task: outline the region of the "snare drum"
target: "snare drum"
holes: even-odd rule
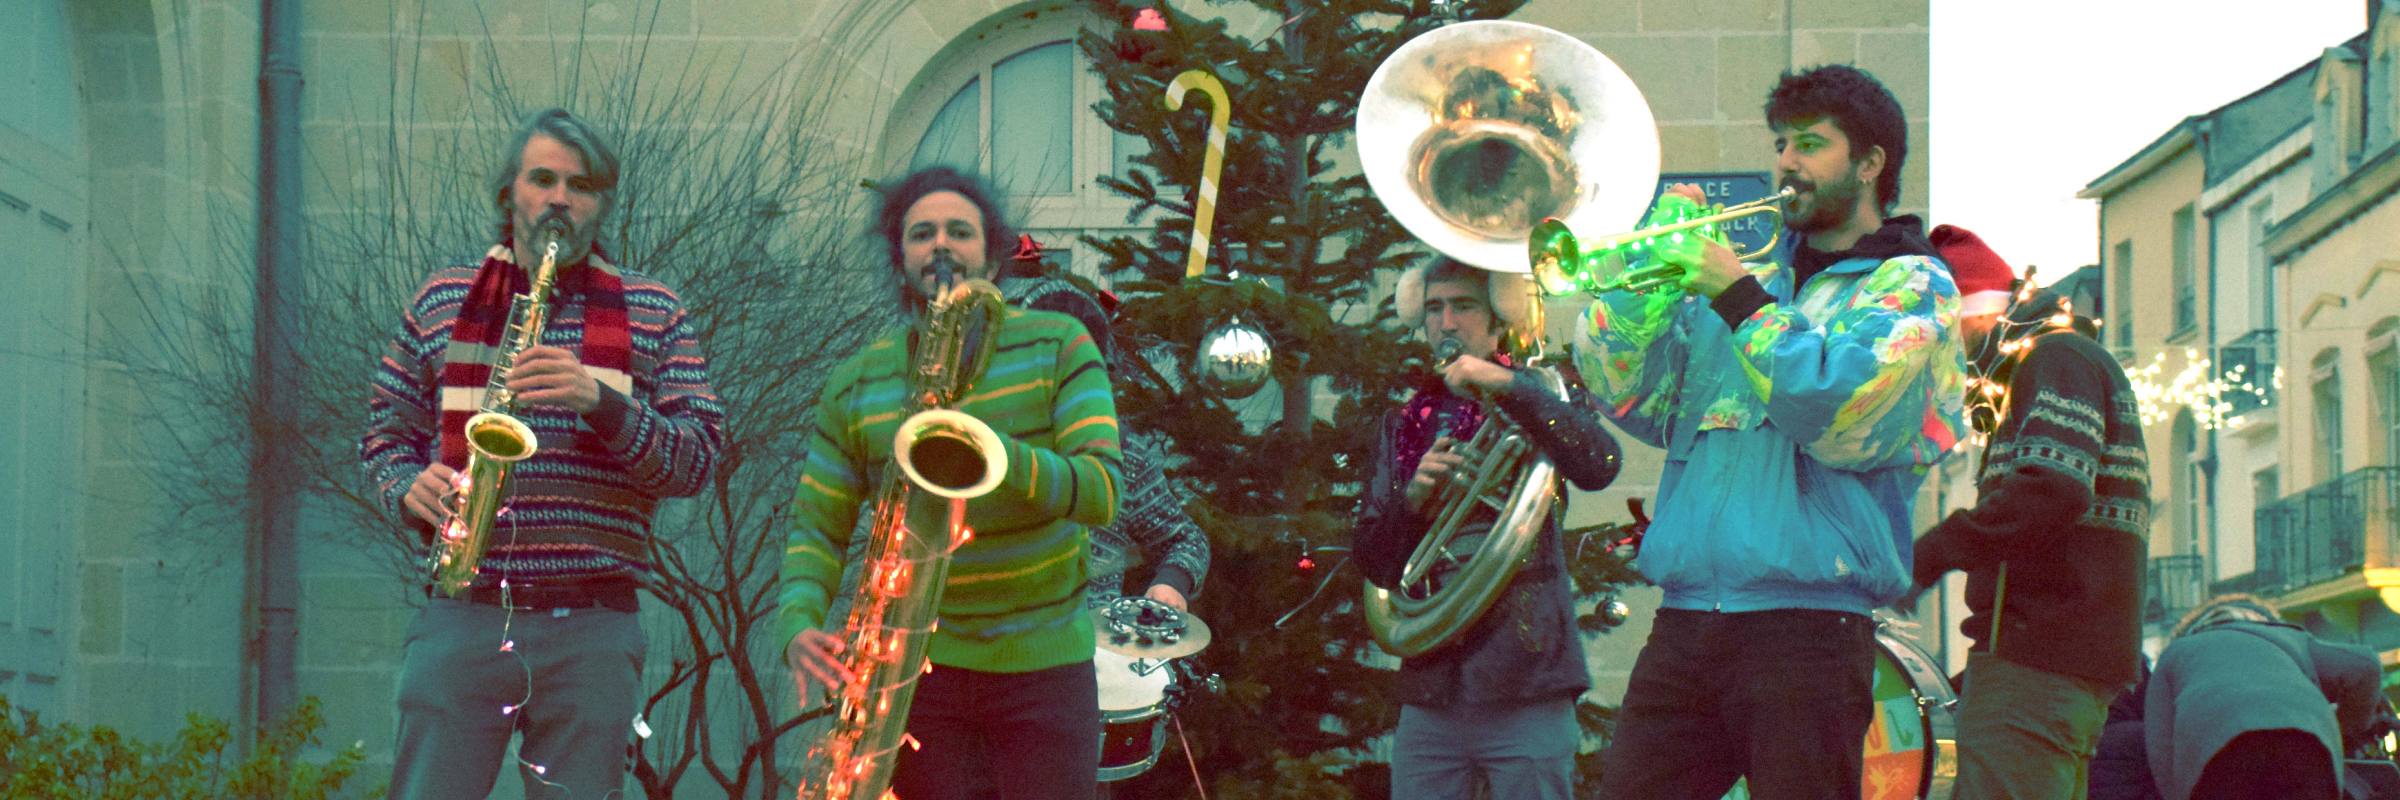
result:
[[[1956,774],[1954,710],[1957,698],[1933,658],[1911,640],[1879,629],[1872,694],[1875,706],[1864,744],[1863,800],[1917,800],[1948,796]]]
[[[1933,658],[1911,640],[1879,629],[1872,687],[1874,708],[1863,744],[1862,800],[1925,800],[1949,797],[1956,774],[1954,706],[1957,698]],[[1726,800],[1749,800],[1745,780],[1726,795]]]
[[[1141,774],[1157,763],[1164,746],[1165,700],[1173,675],[1167,660],[1138,659],[1099,649],[1093,657],[1099,685],[1099,705],[1103,728],[1098,776],[1100,782],[1121,781]]]

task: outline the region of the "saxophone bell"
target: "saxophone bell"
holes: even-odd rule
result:
[[[509,414],[492,412],[484,412],[469,418],[464,426],[468,444],[473,453],[491,461],[506,463],[523,460],[538,451],[538,438],[524,422]]]
[[[988,424],[960,411],[937,409],[920,412],[904,421],[895,435],[894,460],[913,484],[929,493],[952,499],[972,499],[995,489],[1007,471],[1004,443]]]

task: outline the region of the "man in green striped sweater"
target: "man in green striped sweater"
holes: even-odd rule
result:
[[[982,420],[1006,439],[1007,474],[1000,487],[968,504],[967,523],[976,536],[953,554],[930,648],[931,669],[920,678],[906,727],[921,747],[901,749],[891,788],[905,800],[964,798],[969,748],[982,746],[1004,798],[1089,798],[1095,795],[1100,729],[1094,668],[1094,634],[1085,610],[1089,528],[1109,524],[1117,511],[1121,453],[1113,397],[1100,354],[1083,326],[1068,315],[1011,308],[1006,313],[991,365],[956,409]],[[800,695],[810,701],[844,678],[839,639],[821,629],[862,507],[877,491],[902,414],[913,327],[898,326],[832,372],[819,399],[810,451],[794,501],[781,579],[779,629]],[[917,172],[887,190],[875,227],[887,243],[900,301],[915,314],[948,277],[991,280],[1010,234],[982,182],[947,167]]]

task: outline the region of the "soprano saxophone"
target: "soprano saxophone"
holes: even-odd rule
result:
[[[1007,468],[1003,440],[984,422],[950,408],[982,377],[994,351],[1004,311],[1001,293],[991,283],[967,281],[931,304],[916,333],[905,410],[873,509],[861,581],[841,631],[843,663],[852,679],[833,689],[834,727],[811,751],[809,765],[798,783],[800,800],[877,800],[886,794],[917,680],[927,669],[928,648],[952,552],[973,537],[965,522],[966,501],[995,489]]]
[[[469,450],[468,466],[453,479],[454,491],[444,498],[445,522],[439,527],[430,564],[430,582],[452,597],[472,583],[500,511],[514,464],[534,454],[538,448],[537,435],[525,422],[512,415],[515,395],[505,385],[515,355],[538,343],[548,323],[548,302],[555,277],[557,255],[566,232],[551,220],[539,233],[547,243],[539,266],[527,291],[513,297],[502,347],[493,364],[479,413],[469,418],[462,427]]]

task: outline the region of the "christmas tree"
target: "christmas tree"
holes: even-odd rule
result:
[[[1336,164],[1350,140],[1360,93],[1379,64],[1406,40],[1451,20],[1504,17],[1523,0],[1443,4],[1355,0],[1244,0],[1282,23],[1256,40],[1231,34],[1225,20],[1201,20],[1163,2],[1092,1],[1117,27],[1086,31],[1079,43],[1108,90],[1095,110],[1113,129],[1145,138],[1151,147],[1128,172],[1099,179],[1156,221],[1148,238],[1091,239],[1127,302],[1116,332],[1129,351],[1152,355],[1132,371],[1148,377],[1118,383],[1119,410],[1132,428],[1165,432],[1176,441],[1176,477],[1196,490],[1189,511],[1211,538],[1215,565],[1194,610],[1218,635],[1199,662],[1223,677],[1223,695],[1196,701],[1179,715],[1210,797],[1383,797],[1389,774],[1371,749],[1398,721],[1391,679],[1358,611],[1359,571],[1342,566],[1383,417],[1427,374],[1427,347],[1397,322],[1382,282],[1428,254],[1384,209],[1361,176]],[[1235,315],[1267,332],[1274,345],[1269,422],[1247,426],[1232,406],[1191,378],[1197,342]],[[1184,279],[1211,114],[1196,91],[1177,112],[1161,104],[1167,84],[1188,69],[1206,69],[1224,83],[1232,113],[1216,203],[1207,282]],[[1568,532],[1579,595],[1600,601],[1633,576],[1608,545],[1620,533],[1609,527]],[[1169,728],[1168,754],[1154,770],[1115,789],[1118,797],[1190,797],[1193,777]],[[1585,708],[1586,734],[1605,738],[1606,709]],[[1583,620],[1587,631],[1603,631],[1618,621],[1596,614]]]

